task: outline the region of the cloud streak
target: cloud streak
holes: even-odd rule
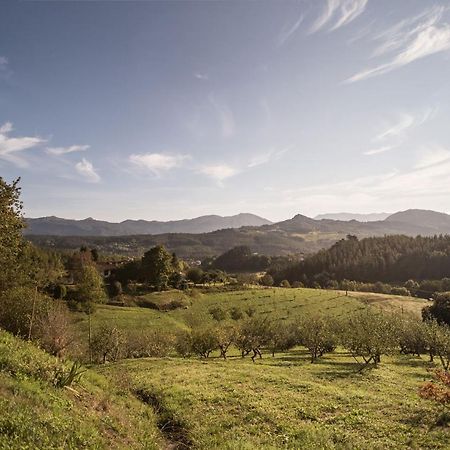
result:
[[[209,95],[209,100],[214,110],[217,115],[219,122],[222,136],[225,138],[229,138],[235,135],[235,122],[233,113],[229,107],[225,104],[219,102],[213,95]]]
[[[446,23],[440,23],[446,8],[440,7],[433,7],[418,16],[402,21],[376,37],[383,42],[373,51],[373,57],[381,57],[388,56],[390,59],[386,62],[375,65],[359,72],[346,80],[346,83],[353,83],[388,73],[428,56],[446,51],[450,49],[450,25]]]
[[[85,151],[89,149],[91,147],[88,145],[71,145],[73,146],[65,147],[47,147],[46,152],[46,153],[51,155],[58,156],[75,152]]]
[[[0,159],[1,159],[22,168],[28,167],[28,162],[20,153],[43,144],[47,141],[39,137],[19,137],[13,138],[8,135],[13,131],[13,126],[11,122],[7,122],[0,126]]]
[[[325,7],[320,15],[313,24],[310,29],[310,33],[314,33],[324,29],[331,32],[349,24],[364,12],[368,3],[368,0],[327,0]]]
[[[302,23],[304,19],[304,15],[302,14],[298,18],[295,23],[289,26],[285,26],[280,33],[277,38],[276,42],[278,47],[280,47],[287,43],[295,34]]]

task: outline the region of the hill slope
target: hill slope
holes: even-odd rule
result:
[[[112,382],[90,370],[85,373],[81,381],[70,389],[55,387],[52,382],[55,371],[62,368],[62,363],[34,346],[0,330],[0,449],[10,450],[21,449],[57,449],[68,448],[117,449],[157,449],[162,439],[156,425],[156,419],[152,409],[142,403],[131,395],[124,395],[124,388],[120,389]]]

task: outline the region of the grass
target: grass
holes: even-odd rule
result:
[[[442,412],[437,406],[419,397],[417,393],[419,386],[428,377],[426,360],[404,356],[384,358],[380,367],[358,374],[358,366],[346,353],[340,352],[327,356],[317,364],[311,364],[305,352],[299,349],[276,357],[265,357],[254,364],[247,358],[232,358],[226,361],[214,358],[208,360],[167,358],[125,361],[97,369],[102,373],[113,378],[126,375],[133,388],[158,399],[158,405],[164,405],[164,417],[182,426],[194,448],[255,449],[295,448],[310,449],[400,449],[418,448],[441,449],[450,447],[449,428],[435,425]]]
[[[347,297],[343,291],[321,290],[303,288],[299,289],[273,288],[256,288],[232,291],[209,290],[195,291],[191,296],[182,294],[178,291],[170,291],[162,293],[152,293],[144,295],[146,301],[156,304],[162,304],[177,300],[182,301],[185,306],[171,311],[162,311],[154,309],[138,307],[123,307],[104,305],[99,305],[92,319],[93,330],[105,323],[113,323],[123,329],[142,329],[146,328],[172,330],[182,329],[198,321],[212,320],[209,312],[211,308],[219,306],[228,312],[234,307],[244,312],[250,308],[262,315],[283,320],[289,320],[309,314],[317,312],[339,317],[353,311],[364,307],[368,304],[390,311],[407,312],[420,315],[421,308],[427,304],[425,300],[408,297],[356,292],[350,292]],[[87,336],[88,328],[88,319],[86,315],[80,313],[76,315],[78,333],[80,338]]]
[[[63,363],[30,344],[0,330],[0,449],[10,450],[19,449],[158,449],[163,439],[156,425],[156,417],[153,410],[131,395],[127,395],[127,390],[92,370],[85,372],[80,382],[70,388],[56,388],[52,383],[55,371],[63,367]]]

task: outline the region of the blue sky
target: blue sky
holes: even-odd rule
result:
[[[251,2],[120,2],[12,1],[0,3],[0,175],[8,181],[21,175],[26,216],[54,215],[71,218],[91,217],[116,221],[132,218],[164,220],[194,217],[205,214],[229,215],[249,211],[277,221],[299,213],[396,211],[414,207],[450,212],[450,4],[446,1],[400,0],[276,0]]]

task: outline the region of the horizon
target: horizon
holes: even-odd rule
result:
[[[112,222],[127,220],[182,220],[208,215],[232,216],[243,210],[277,223],[299,214],[312,218],[322,214],[373,214],[365,211],[399,211],[421,209],[447,212],[450,192],[450,138],[447,133],[450,110],[450,87],[447,78],[450,56],[450,9],[444,1],[390,0],[301,0],[294,2],[9,2],[1,4],[0,28],[0,175],[8,181],[20,177],[26,217],[92,218]]]

